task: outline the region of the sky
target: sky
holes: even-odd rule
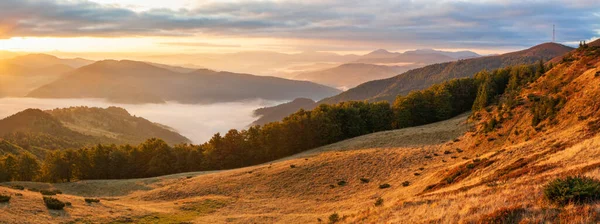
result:
[[[265,50],[282,52],[325,51],[343,53],[367,52],[375,49],[402,50],[429,48],[453,50],[473,50],[479,53],[496,53],[525,48],[552,40],[552,26],[555,25],[557,42],[571,44],[600,37],[600,0],[537,0],[533,1],[487,0],[309,0],[298,1],[282,0],[52,0],[0,0],[0,50],[35,52],[61,51],[66,52],[101,52],[170,53],[209,53]]]

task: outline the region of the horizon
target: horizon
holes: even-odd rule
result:
[[[0,3],[0,11],[5,19],[0,22],[0,50],[21,53],[45,53],[62,57],[73,55],[84,58],[88,55],[95,60],[139,56],[186,54],[225,54],[243,52],[266,51],[290,54],[304,52],[325,52],[343,55],[355,54],[362,55],[377,49],[385,49],[392,52],[401,52],[418,49],[433,49],[449,51],[472,51],[481,55],[500,54],[523,49],[539,44],[552,41],[552,26],[556,25],[556,42],[572,47],[582,40],[593,40],[600,37],[600,12],[594,11],[600,6],[598,2],[584,1],[519,2],[509,1],[463,1],[459,2],[445,1],[433,5],[428,1],[391,3],[382,8],[384,4],[372,2],[320,1],[300,3],[292,1],[198,1],[186,0],[164,1],[104,0],[80,1],[27,1],[10,0]],[[355,4],[365,9],[358,11],[347,4]],[[478,10],[487,10],[496,15],[491,16]]]

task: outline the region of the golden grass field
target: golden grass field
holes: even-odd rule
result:
[[[544,200],[542,193],[543,186],[556,177],[578,174],[600,178],[600,129],[600,77],[596,76],[600,62],[594,58],[567,65],[561,64],[521,92],[521,97],[526,98],[528,94],[564,94],[568,100],[553,122],[547,121],[537,129],[531,127],[527,104],[516,107],[510,115],[505,115],[500,127],[491,133],[481,133],[479,122],[490,116],[500,116],[496,107],[473,115],[465,114],[453,119],[428,125],[366,135],[319,148],[266,164],[226,171],[191,173],[144,179],[88,181],[54,184],[32,183],[11,183],[39,189],[60,189],[65,193],[57,198],[74,203],[61,212],[49,211],[44,207],[40,193],[0,187],[0,194],[14,195],[9,204],[0,204],[0,223],[58,223],[62,222],[103,223],[327,223],[330,215],[338,213],[342,223],[482,223],[481,218],[502,215],[504,211],[518,211],[521,223],[595,223],[599,221],[599,204],[558,207]],[[100,197],[101,203],[89,205],[84,202],[84,197]],[[384,199],[381,206],[374,205],[378,198]],[[380,189],[380,184],[389,184],[390,188]],[[552,87],[561,84],[558,92]],[[467,170],[467,164],[475,164]],[[453,181],[446,181],[454,175]],[[367,184],[361,178],[368,179]]]

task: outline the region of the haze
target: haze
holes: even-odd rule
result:
[[[195,105],[174,103],[170,102],[166,104],[117,104],[98,99],[44,99],[22,98],[0,98],[0,119],[4,118],[11,115],[29,108],[35,108],[45,110],[75,106],[99,107],[104,108],[111,106],[123,107],[133,115],[142,117],[151,121],[166,125],[174,129],[197,144],[203,143],[212,137],[216,132],[224,133],[231,129],[242,129],[256,119],[253,115],[253,109],[276,104],[278,102],[272,102],[261,100],[257,100],[244,102],[226,103],[221,103],[206,105]]]

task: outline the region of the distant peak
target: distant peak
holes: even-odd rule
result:
[[[387,54],[392,53],[387,50],[383,49],[378,49],[370,53],[373,54]]]

